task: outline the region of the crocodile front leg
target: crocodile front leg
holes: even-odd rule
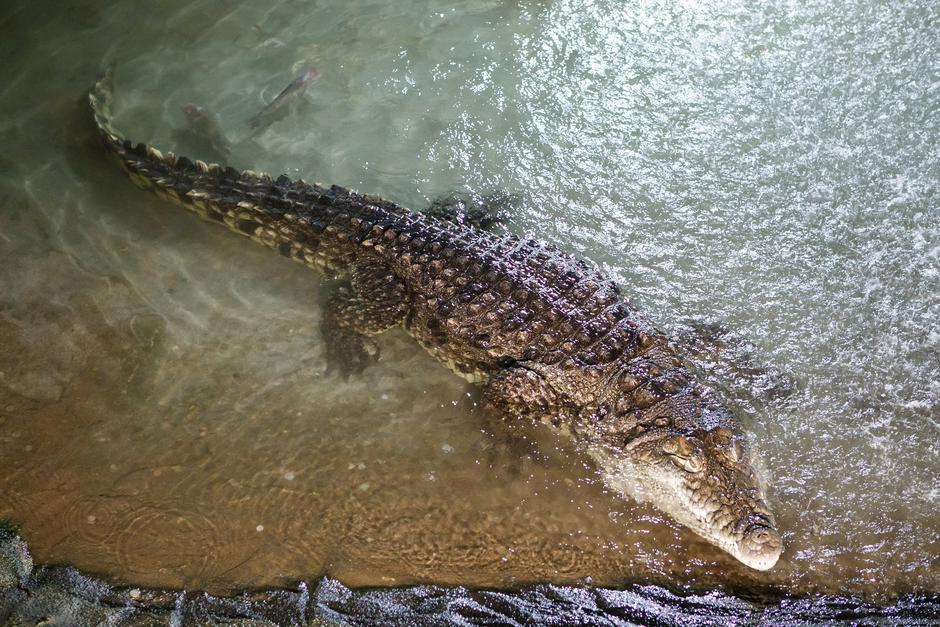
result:
[[[353,263],[350,273],[350,284],[337,289],[328,299],[321,329],[326,349],[327,372],[338,371],[345,379],[351,374],[358,374],[379,357],[378,345],[369,338],[403,322],[407,309],[406,288],[385,263],[361,260]]]
[[[533,437],[532,422],[544,422],[556,428],[564,424],[565,416],[571,416],[575,412],[565,402],[564,398],[553,389],[540,373],[517,365],[501,371],[489,379],[483,388],[483,406],[491,416],[484,431],[492,436],[492,443],[487,450],[490,467],[504,467],[510,476],[519,476],[529,463],[543,463],[546,458]]]
[[[516,422],[520,419],[527,421],[541,421],[557,426],[561,418],[570,414],[567,404],[560,394],[554,390],[548,382],[539,372],[517,365],[505,369],[490,377],[483,390],[484,405],[499,414],[502,419],[509,422]]]

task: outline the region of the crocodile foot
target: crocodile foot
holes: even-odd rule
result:
[[[707,379],[719,387],[726,388],[731,383],[731,389],[727,391],[738,400],[762,403],[785,399],[793,394],[799,386],[794,377],[759,362],[755,346],[719,322],[712,320],[693,319],[686,322],[678,337],[679,344]]]
[[[338,373],[345,381],[352,375],[361,374],[368,366],[374,363],[379,359],[380,353],[378,344],[370,338],[347,328],[337,325],[333,320],[326,318],[321,326],[321,332],[324,342],[327,363],[326,374]]]

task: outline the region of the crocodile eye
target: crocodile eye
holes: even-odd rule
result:
[[[689,457],[682,457],[675,455],[671,456],[671,461],[678,467],[691,473],[700,473],[704,468],[704,463],[701,457],[697,455],[693,455]]]

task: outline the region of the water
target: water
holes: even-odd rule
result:
[[[940,462],[935,442],[940,430],[940,123],[940,12],[926,1],[782,4],[566,2],[284,2],[250,6],[220,0],[133,5],[82,0],[69,3],[16,3],[0,22],[4,83],[0,108],[0,515],[17,521],[39,562],[67,562],[118,583],[225,590],[272,585],[328,574],[350,585],[400,585],[417,582],[498,587],[536,581],[614,585],[627,581],[737,590],[860,595],[875,600],[940,589]],[[135,189],[104,156],[94,137],[84,95],[111,59],[116,63],[116,125],[132,138],[186,152],[181,106],[194,102],[217,113],[233,142],[233,165],[355,187],[419,209],[449,191],[508,191],[517,198],[508,229],[552,241],[599,264],[664,328],[679,333],[693,320],[715,321],[750,346],[745,360],[792,384],[787,394],[731,367],[715,367],[713,378],[742,408],[772,487],[772,501],[788,549],[770,573],[752,572],[652,510],[607,493],[576,449],[538,428],[526,442],[508,441],[474,411],[475,393],[396,331],[381,338],[382,361],[354,381],[328,375],[317,333],[322,298],[317,275]],[[289,117],[252,136],[244,123],[309,64],[323,75]]]

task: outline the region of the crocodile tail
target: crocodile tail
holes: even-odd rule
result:
[[[109,68],[106,73],[95,85],[89,96],[89,100],[100,135],[110,150],[117,152],[123,141],[119,134],[113,129],[111,122],[111,108],[113,97],[113,68]]]
[[[337,186],[327,188],[282,176],[275,179],[267,174],[193,160],[125,139],[113,126],[111,114],[112,91],[112,74],[109,70],[97,83],[88,96],[98,131],[107,149],[118,157],[130,178],[138,185],[188,209],[208,220],[218,222],[304,264],[333,272],[342,271],[351,257],[350,209],[357,213],[377,209],[371,199]],[[384,208],[392,208],[392,203],[384,203]]]
[[[247,233],[247,225],[240,229],[238,220],[256,218],[259,223],[269,223],[285,212],[273,210],[270,204],[249,202],[253,196],[261,196],[265,188],[275,183],[269,175],[248,170],[240,172],[230,167],[193,160],[140,143],[132,143],[113,127],[111,110],[113,97],[112,74],[110,69],[95,85],[88,97],[99,134],[106,148],[118,157],[129,176],[138,185],[213,220],[224,222],[235,229]],[[241,214],[252,211],[261,212],[259,216]]]

